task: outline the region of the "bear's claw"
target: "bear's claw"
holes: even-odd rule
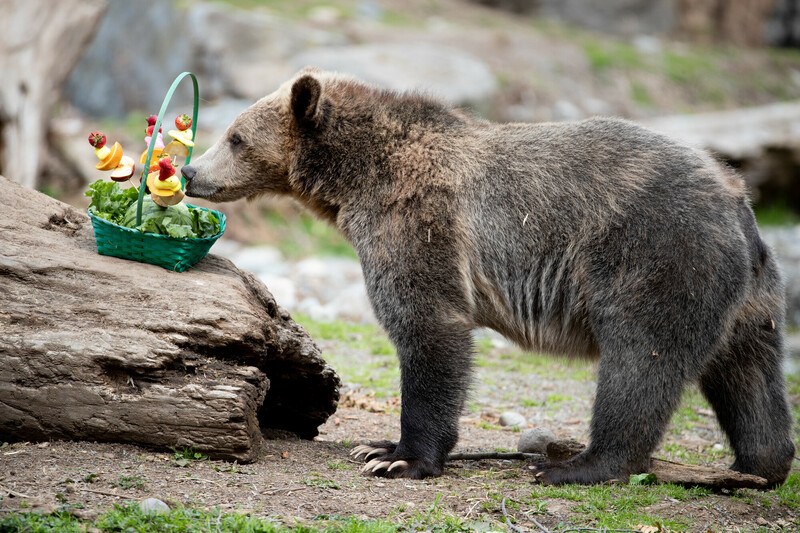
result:
[[[385,441],[355,446],[350,452],[350,456],[357,460],[368,460],[361,470],[364,475],[391,478],[401,478],[420,479],[428,476],[441,474],[441,467],[436,468],[431,462],[422,459],[410,457],[404,454],[396,454],[397,443]]]

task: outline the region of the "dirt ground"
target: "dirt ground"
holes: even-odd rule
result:
[[[248,512],[294,524],[322,515],[352,515],[362,519],[377,518],[412,522],[417,513],[428,512],[435,503],[442,511],[475,523],[503,523],[500,501],[503,497],[516,501],[528,499],[535,481],[522,461],[459,461],[450,463],[441,478],[419,481],[368,478],[358,475],[360,464],[347,457],[353,434],[374,440],[399,431],[399,415],[343,408],[323,428],[322,440],[311,442],[291,438],[266,441],[262,458],[254,464],[242,465],[206,460],[190,461],[184,466],[169,453],[157,453],[131,445],[72,442],[19,443],[6,447],[0,455],[0,487],[14,496],[0,500],[0,509],[26,508],[19,503],[28,501],[32,509],[53,510],[58,504],[83,504],[75,513],[85,519],[116,503],[156,496],[171,505],[189,505],[235,512]],[[692,517],[697,531],[739,529],[746,531],[771,523],[775,529],[799,527],[800,513],[779,508],[767,509],[723,495],[713,495],[694,502],[670,501],[669,497],[641,511],[668,517]],[[475,449],[493,441],[500,447],[508,442],[509,430],[485,430],[465,423],[459,448]],[[535,518],[549,528],[568,521],[577,502],[559,500],[548,502],[547,513]],[[525,505],[513,512],[523,527],[533,529],[531,522],[525,523]]]
[[[571,524],[592,525],[592,520],[583,513],[581,499],[546,498],[546,508],[534,508],[536,483],[524,461],[490,460],[449,462],[443,477],[419,481],[368,478],[358,474],[361,463],[349,459],[348,452],[357,442],[398,437],[400,429],[396,395],[367,401],[367,407],[385,409],[385,413],[355,408],[346,394],[345,405],[322,427],[315,441],[302,441],[290,435],[266,441],[261,458],[254,464],[242,465],[204,459],[189,460],[131,445],[83,442],[13,443],[0,450],[0,512],[13,509],[49,511],[66,504],[81,518],[91,518],[116,503],[155,497],[173,506],[188,505],[271,518],[292,525],[309,521],[321,515],[384,519],[413,525],[424,516],[455,517],[474,530],[507,530],[500,504],[503,498],[516,503],[509,511],[524,531],[536,531],[531,515],[548,529]],[[500,363],[513,360],[495,350],[479,358],[478,373],[469,411],[461,420],[461,438],[456,451],[515,450],[520,433],[497,425],[498,412],[513,407],[527,417],[529,424],[551,427],[559,438],[576,437],[586,443],[590,409],[594,388],[592,365],[577,367],[549,363],[514,371]],[[692,531],[800,531],[800,510],[776,503],[769,492],[744,491],[713,494],[681,501],[666,495],[636,512],[692,523]],[[698,463],[721,467],[733,461],[712,413],[685,400],[657,457],[674,458],[693,450],[705,450]],[[323,348],[335,352],[342,347],[322,341]],[[391,362],[391,356],[361,356]],[[350,396],[364,396],[365,388]]]

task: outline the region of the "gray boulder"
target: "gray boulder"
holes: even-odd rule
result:
[[[508,411],[501,414],[499,420],[499,425],[506,427],[524,427],[527,423],[527,422],[524,416],[518,413],[512,411]]]
[[[791,227],[764,227],[760,229],[763,239],[773,247],[783,271],[786,287],[786,326],[800,326],[800,225]]]
[[[496,78],[487,64],[467,52],[444,46],[427,43],[407,44],[374,44],[312,49],[291,58],[292,71],[309,65],[351,74],[367,82],[390,89],[402,91],[419,89],[458,105],[470,104],[479,105],[488,102],[497,90]]]
[[[108,8],[93,39],[68,79],[64,91],[67,98],[82,111],[99,116],[125,117],[132,109],[156,113],[172,80],[189,66],[192,55],[189,37],[181,34],[185,22],[170,0],[110,0]],[[183,84],[175,98],[176,103],[191,102],[191,89],[189,84]],[[142,116],[142,132],[146,125]]]
[[[223,95],[250,100],[256,100],[272,92],[298,69],[289,64],[289,59],[309,48],[319,46],[325,47],[345,44],[347,40],[341,34],[307,27],[299,28],[296,23],[258,11],[238,9],[227,5],[215,3],[196,3],[188,10],[186,27],[190,28],[192,48],[196,58],[195,68],[202,81],[204,98],[216,98]]]
[[[668,33],[674,30],[678,21],[678,0],[604,0],[600,2],[592,0],[540,0],[540,14],[601,32],[625,35]]]
[[[556,441],[556,437],[550,429],[541,427],[535,427],[524,431],[520,437],[518,444],[518,451],[524,453],[537,453],[546,454],[548,444]]]

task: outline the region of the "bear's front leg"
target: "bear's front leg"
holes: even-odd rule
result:
[[[400,362],[401,390],[400,443],[380,442],[355,447],[351,455],[368,460],[363,470],[369,475],[388,477],[405,477],[415,479],[441,475],[445,460],[458,439],[458,419],[463,408],[470,381],[470,369],[472,361],[472,336],[466,320],[456,317],[460,314],[452,305],[453,300],[440,294],[441,289],[421,290],[407,286],[388,290],[380,285],[387,283],[389,276],[382,276],[377,284],[371,286],[369,273],[367,279],[376,313],[396,348]]]
[[[369,475],[388,477],[403,477],[416,479],[441,475],[447,455],[458,440],[458,420],[464,404],[470,378],[472,339],[469,328],[445,327],[437,317],[421,317],[428,323],[412,327],[409,319],[399,331],[389,331],[395,343],[400,361],[402,386],[401,435],[399,443],[380,442],[354,447],[353,456],[369,460],[362,470]]]

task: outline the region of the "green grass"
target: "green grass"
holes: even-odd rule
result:
[[[305,328],[313,338],[318,339],[344,341],[352,348],[367,351],[373,355],[395,355],[395,351],[393,346],[386,335],[378,326],[358,324],[341,320],[336,320],[329,322],[317,321],[302,313],[297,313],[292,317]]]
[[[479,350],[476,356],[475,364],[479,367],[504,372],[510,372],[522,375],[537,375],[551,379],[569,379],[577,381],[590,380],[593,374],[591,361],[579,359],[571,359],[540,354],[534,354],[513,350],[499,351],[483,353]]]
[[[316,341],[332,341],[332,346],[326,347],[325,358],[331,364],[346,383],[354,383],[375,391],[377,398],[393,397],[399,395],[400,372],[394,348],[385,333],[378,327],[370,325],[364,325],[338,320],[328,322],[316,321],[306,315],[299,313],[292,316],[304,327]],[[364,357],[354,356],[354,351],[366,352],[370,356]]]
[[[0,517],[0,533],[25,532],[35,533],[54,532],[84,532],[91,527],[105,532],[144,533],[281,533],[285,532],[304,533],[320,532],[327,533],[395,533],[401,526],[381,520],[360,520],[355,518],[329,517],[322,516],[304,524],[291,527],[269,520],[251,517],[246,515],[224,514],[217,510],[206,511],[194,508],[177,508],[166,514],[144,514],[135,502],[128,505],[117,505],[101,515],[95,521],[82,521],[63,511],[47,515],[36,513],[11,513]]]
[[[634,102],[643,107],[653,107],[653,100],[647,87],[642,83],[638,81],[631,81],[631,96]]]
[[[793,210],[784,202],[780,202],[767,205],[758,205],[754,206],[754,210],[757,222],[761,226],[785,226],[800,223],[800,214]]]
[[[669,498],[683,502],[697,499],[710,494],[710,490],[698,488],[687,489],[680,486],[669,484],[648,486],[626,485],[604,485],[587,487],[575,485],[569,485],[558,487],[536,486],[531,493],[531,505],[538,509],[542,507],[542,503],[552,499],[561,499],[577,503],[571,511],[583,516],[574,517],[573,523],[588,524],[597,528],[628,528],[638,524],[653,525],[660,524],[672,530],[682,531],[691,527],[692,523],[690,518],[678,519],[666,519],[657,514],[648,513],[643,509]]]
[[[587,59],[592,67],[596,71],[603,71],[611,68],[628,69],[641,69],[644,65],[644,60],[637,50],[630,44],[625,42],[608,39],[601,39],[593,37],[583,38],[581,46]]]
[[[134,489],[142,491],[148,490],[147,489],[146,479],[144,477],[136,475],[132,476],[121,474],[117,480],[112,482],[112,484],[118,486],[123,489]]]
[[[279,249],[287,259],[297,259],[313,255],[346,257],[358,259],[352,247],[339,233],[337,229],[305,212],[280,212],[274,209],[265,207],[261,213],[264,220],[277,233],[276,242],[271,243]]]
[[[679,434],[685,431],[691,430],[697,423],[704,422],[706,418],[697,411],[700,409],[710,409],[709,405],[702,396],[696,386],[691,386],[684,391],[679,408],[675,412],[672,417],[670,427],[670,431],[674,434]]]

